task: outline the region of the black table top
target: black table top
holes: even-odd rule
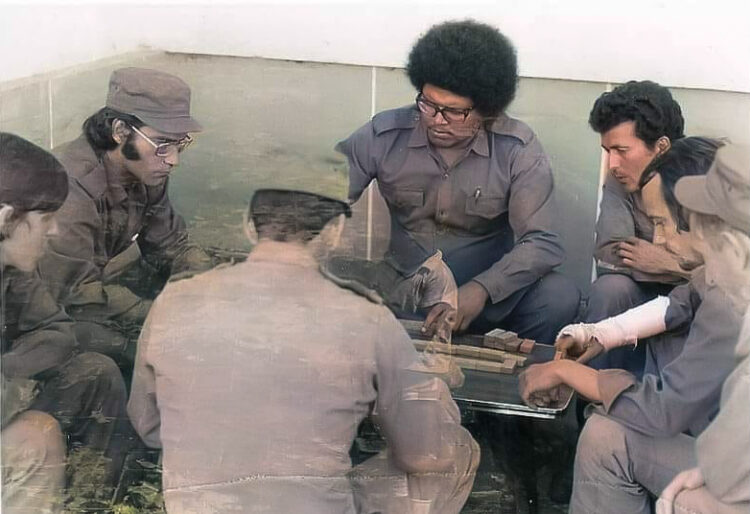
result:
[[[518,390],[519,381],[517,372],[513,374],[504,374],[470,370],[464,369],[465,381],[462,387],[452,390],[452,394],[457,403],[464,408],[501,414],[549,419],[561,416],[569,404],[573,394],[572,389],[555,403],[547,407],[529,407],[522,400]],[[554,358],[555,351],[553,346],[536,343],[532,352],[526,355],[527,359],[524,369],[532,364],[549,361]],[[454,338],[454,344],[472,344],[472,338],[458,336]]]

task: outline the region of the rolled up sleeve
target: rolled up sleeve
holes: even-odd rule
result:
[[[642,381],[616,394],[617,387],[612,385],[607,413],[625,425],[644,434],[660,437],[669,437],[689,430],[695,436],[706,427],[710,418],[718,408],[722,384],[733,368],[734,362],[733,352],[739,333],[741,323],[740,316],[724,293],[713,287],[705,296],[695,315],[686,339],[677,357],[662,367],[658,374],[646,374]],[[675,340],[664,339],[651,341],[651,352],[659,352],[658,344],[676,344]]]

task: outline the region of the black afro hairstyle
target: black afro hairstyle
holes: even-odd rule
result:
[[[471,98],[476,108],[482,115],[492,117],[505,110],[514,97],[518,80],[516,52],[511,42],[494,27],[471,20],[446,22],[434,26],[416,42],[409,55],[406,69],[411,82],[417,90],[421,91],[425,84],[431,84],[461,96]]]
[[[589,124],[594,131],[603,134],[623,122],[634,121],[636,136],[643,141],[649,148],[653,148],[657,140],[663,136],[668,137],[672,142],[684,136],[684,119],[679,105],[673,98],[668,89],[652,81],[629,81],[610,92],[604,93],[596,100],[589,117]]]

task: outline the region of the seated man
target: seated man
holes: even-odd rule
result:
[[[534,133],[523,123],[503,114],[515,94],[517,78],[516,56],[513,46],[496,28],[470,21],[442,23],[431,28],[412,48],[406,70],[418,93],[415,105],[380,113],[336,147],[349,158],[350,200],[355,201],[375,178],[391,214],[391,238],[387,259],[396,272],[409,277],[429,257],[440,250],[459,287],[456,329],[483,332],[499,327],[551,344],[559,328],[574,318],[579,304],[579,292],[571,280],[553,271],[563,260],[564,252],[552,224],[558,214],[553,201],[553,179],[548,159]]]
[[[399,512],[459,512],[470,491],[478,461],[478,446],[460,423],[459,412],[442,380],[422,373],[419,358],[403,327],[385,307],[325,279],[314,256],[337,240],[350,207],[344,202],[310,193],[267,189],[255,191],[249,213],[260,241],[244,263],[168,284],[151,309],[140,339],[128,412],[135,427],[147,445],[163,448],[163,486],[167,512],[304,512],[308,513]],[[361,421],[370,414],[381,428],[389,447],[389,457],[366,462],[352,477],[349,451]]]
[[[607,166],[610,173],[605,182],[596,229],[596,248],[595,255],[599,277],[592,285],[583,321],[592,323],[620,313],[670,291],[674,286],[685,282],[690,273],[680,267],[678,259],[654,243],[654,227],[646,215],[639,189],[640,179],[645,169],[654,158],[668,150],[673,142],[683,137],[684,121],[679,104],[673,98],[668,89],[650,81],[631,81],[601,95],[596,101],[589,116],[589,125],[601,136],[601,144],[607,155]],[[642,373],[645,356],[641,348],[634,351],[615,350],[590,363],[598,369],[615,368],[626,369],[637,374]]]
[[[718,148],[725,143],[721,140],[699,137],[685,137],[674,142],[669,151],[654,158],[642,174],[639,186],[643,212],[653,227],[652,245],[660,250],[653,254],[652,262],[665,268],[674,266],[675,261],[679,267],[679,273],[689,278],[693,270],[704,264],[701,255],[694,250],[684,234],[689,231],[687,212],[674,197],[674,187],[678,180],[685,176],[705,175],[710,168]],[[633,248],[623,245],[620,251],[621,258],[626,265],[638,258]]]
[[[168,196],[168,176],[179,162],[179,154],[192,140],[188,133],[201,130],[201,126],[190,117],[190,89],[180,78],[159,71],[136,68],[124,68],[112,72],[106,106],[85,121],[82,136],[60,149],[57,155],[71,177],[70,193],[59,214],[59,231],[50,240],[49,249],[40,264],[42,277],[75,320],[76,335],[82,347],[110,355],[124,365],[132,364],[134,348],[127,349],[128,340],[117,328],[134,327],[137,333],[152,301],[117,283],[117,279],[133,260],[138,261],[138,252],[152,265],[161,271],[176,273],[189,269],[204,269],[210,266],[210,260],[204,252],[189,243],[184,221],[173,209]]]
[[[63,203],[68,192],[68,178],[61,164],[44,150],[15,135],[0,132],[0,258],[2,297],[1,323],[2,365],[3,395],[3,478],[8,490],[35,482],[26,480],[17,470],[42,465],[38,470],[44,473],[44,451],[29,448],[29,461],[23,462],[23,453],[9,446],[21,436],[18,426],[47,427],[49,434],[30,434],[21,441],[52,443],[51,460],[58,453],[57,444],[51,436],[62,428],[71,446],[81,445],[109,458],[109,479],[113,479],[122,460],[123,447],[110,444],[113,435],[126,424],[125,413],[126,392],[122,376],[112,360],[100,354],[90,353],[77,354],[76,342],[71,329],[72,322],[47,291],[34,269],[42,253],[46,234],[56,226],[55,213]],[[47,477],[58,484],[58,470],[51,469]],[[24,502],[25,493],[20,491],[18,501]],[[5,466],[14,462],[15,472]],[[52,415],[55,419],[51,420],[44,413]]]
[[[569,385],[596,404],[582,432],[577,449],[571,512],[632,513],[650,511],[648,493],[657,495],[679,471],[695,466],[695,453],[682,451],[692,436],[700,436],[717,413],[722,384],[735,365],[734,351],[743,315],[750,300],[750,176],[748,169],[750,154],[747,148],[728,146],[719,149],[713,165],[705,177],[684,177],[675,185],[674,196],[690,213],[690,242],[703,255],[705,266],[693,274],[689,284],[676,287],[667,298],[660,297],[617,316],[592,324],[573,325],[563,329],[557,348],[572,355],[580,355],[579,362],[564,360],[529,367],[520,377],[521,394],[530,404],[543,403],[550,390],[561,384]],[[623,370],[594,370],[580,363],[606,349],[633,342],[670,329],[671,334],[649,340],[647,365],[642,382]]]
[[[684,439],[683,447],[676,450],[688,454],[695,454],[696,467],[683,471],[663,490],[657,503],[657,514],[747,514],[750,510],[750,462],[747,457],[750,452],[750,432],[747,428],[747,421],[750,417],[750,403],[748,397],[750,390],[750,308],[745,312],[743,328],[735,351],[738,363],[723,385],[721,397],[721,405],[718,415],[697,439]],[[750,239],[745,239],[743,244],[750,245]]]

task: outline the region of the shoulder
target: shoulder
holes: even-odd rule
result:
[[[85,176],[100,163],[98,158],[84,136],[79,136],[78,138],[55,149],[53,152],[55,156],[63,165],[70,176],[78,178]]]
[[[511,117],[502,112],[497,119],[493,122],[488,131],[492,136],[503,138],[513,138],[523,146],[527,146],[536,141],[537,137],[533,131],[528,125],[521,121]]]
[[[391,131],[398,130],[411,130],[419,123],[419,114],[413,106],[406,106],[400,108],[383,111],[375,115],[371,122],[373,133],[378,136]]]
[[[104,193],[106,186],[106,174],[100,160],[84,137],[84,135],[60,147],[53,152],[71,177],[71,183],[75,183],[91,197],[97,197]]]
[[[104,193],[104,189],[86,187],[77,179],[73,177],[69,177],[69,191],[67,196],[56,217],[60,226],[66,226],[80,222],[93,223],[98,223],[99,217],[99,213],[97,207],[96,199]]]
[[[336,266],[337,261],[334,259],[319,268],[320,274],[327,279],[327,281],[342,289],[342,292],[346,290],[345,294],[363,298],[376,305],[383,305],[383,299],[375,290],[367,286],[360,281],[339,272]]]
[[[383,111],[379,113],[344,140],[340,141],[334,149],[349,156],[363,152],[372,155],[376,155],[384,151],[398,135],[404,131],[412,131],[418,123],[419,117],[415,108],[406,106],[401,108]]]

